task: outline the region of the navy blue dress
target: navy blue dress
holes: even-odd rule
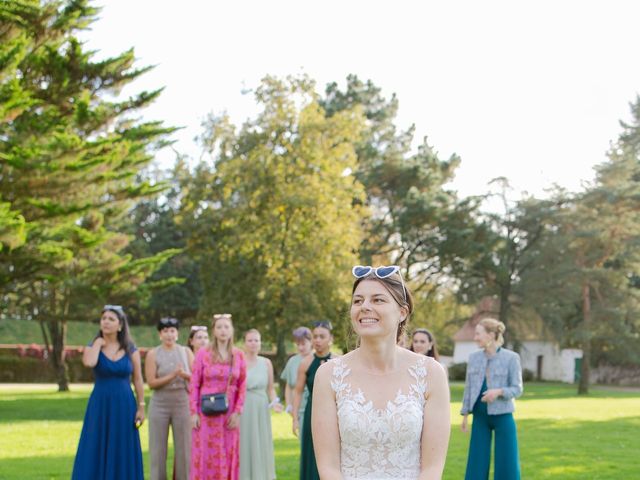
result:
[[[134,367],[128,354],[113,362],[100,351],[97,364],[94,368],[95,384],[88,402],[72,475],[72,480],[143,480],[143,464],[139,433],[135,426],[135,417],[137,406],[131,387],[130,378]]]

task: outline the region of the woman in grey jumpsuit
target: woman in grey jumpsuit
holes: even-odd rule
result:
[[[149,440],[151,471],[151,480],[164,480],[168,479],[166,470],[168,431],[170,425],[173,433],[175,457],[173,477],[177,480],[187,480],[189,476],[191,433],[189,409],[188,387],[191,375],[191,367],[193,363],[193,354],[190,349],[177,344],[179,321],[174,318],[162,318],[157,325],[161,342],[159,346],[149,351],[145,360],[145,371],[147,382],[153,393],[148,413],[149,423]]]

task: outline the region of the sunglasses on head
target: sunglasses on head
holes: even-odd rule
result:
[[[207,329],[207,327],[205,326],[191,326],[191,331],[206,331]]]
[[[232,316],[231,314],[227,313],[223,313],[221,314],[215,314],[213,315],[213,319],[226,318],[231,318]]]
[[[400,267],[396,265],[375,267],[369,266],[363,266],[357,265],[352,268],[352,273],[355,278],[360,279],[373,274],[380,279],[385,279],[390,277],[396,273],[399,275],[401,281],[404,301],[407,302],[407,298],[406,289],[400,269]]]
[[[316,321],[312,323],[312,324],[314,328],[321,327],[326,329],[330,331],[332,331],[332,326],[330,322],[328,321]]]
[[[124,310],[122,306],[120,305],[111,305],[107,304],[109,305],[104,305],[103,310],[103,311],[110,310],[116,311],[120,313],[124,314]]]
[[[179,323],[177,319],[169,317],[165,317],[160,319],[160,324],[167,327],[177,327]]]

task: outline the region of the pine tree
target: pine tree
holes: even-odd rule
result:
[[[16,220],[24,219],[25,243],[0,252],[0,289],[5,297],[10,293],[20,301],[13,308],[41,321],[46,340],[52,344],[52,358],[59,375],[60,390],[68,388],[62,350],[65,340],[66,319],[80,314],[73,296],[77,293],[80,279],[103,282],[98,286],[84,286],[95,290],[91,311],[118,287],[108,287],[119,283],[134,288],[164,260],[167,254],[134,262],[130,256],[118,255],[129,239],[108,231],[107,226],[121,215],[132,199],[159,192],[165,187],[137,181],[137,175],[152,159],[154,149],[164,146],[171,130],[158,122],[139,122],[135,113],[158,97],[161,91],[143,92],[127,99],[117,100],[120,90],[149,69],[135,67],[133,49],[111,58],[95,60],[95,54],[84,48],[76,34],[95,21],[97,10],[86,0],[26,1],[0,3],[0,45],[0,139],[0,197]],[[110,260],[106,264],[98,260],[103,254]],[[105,267],[104,275],[94,275]]]

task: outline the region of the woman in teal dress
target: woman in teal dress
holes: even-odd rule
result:
[[[121,306],[107,305],[103,308],[100,324],[100,332],[90,345],[83,351],[83,364],[94,369],[95,383],[86,411],[71,480],[143,480],[142,454],[138,429],[144,420],[144,389],[141,370],[140,355],[129,336],[126,316]],[[131,377],[135,387],[137,403],[131,388]]]
[[[306,406],[304,410],[301,446],[300,480],[320,480],[315,457],[311,427],[312,399],[314,381],[316,372],[321,365],[332,358],[331,347],[333,339],[331,322],[326,321],[314,322],[313,335],[314,354],[303,359],[298,370],[298,377],[294,394],[293,421],[293,432],[297,437],[299,429],[299,423],[298,412],[305,386],[307,387],[309,394]]]
[[[265,357],[257,356],[261,348],[261,337],[259,331],[253,328],[245,333],[244,342],[245,359],[247,364],[246,393],[243,413],[240,418],[240,480],[272,480],[276,479],[270,407],[278,412],[282,412],[282,406],[275,394],[273,367],[271,361]]]

